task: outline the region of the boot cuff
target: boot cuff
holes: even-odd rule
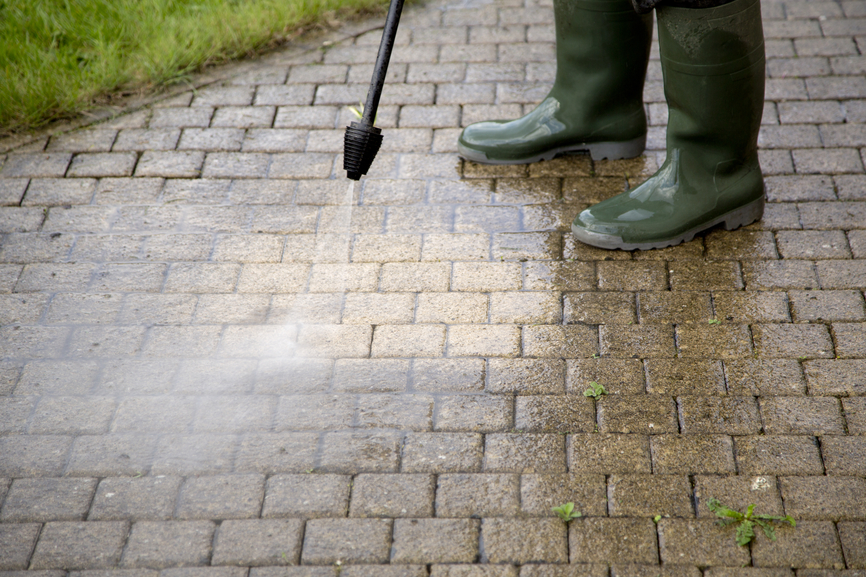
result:
[[[648,12],[657,6],[661,5],[686,8],[697,8],[695,9],[717,7],[728,3],[735,0],[631,0],[633,6],[636,12],[643,14]]]

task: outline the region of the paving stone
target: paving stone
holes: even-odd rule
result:
[[[649,262],[641,263],[611,262],[599,262],[597,268],[600,290],[637,290],[641,291],[664,290],[668,288],[664,263]]]
[[[231,466],[231,458],[236,441],[236,437],[229,435],[201,434],[197,435],[166,435],[159,440],[156,456],[150,473],[157,474],[172,474],[187,475],[224,473],[229,471]],[[195,460],[189,459],[190,455],[197,455]]]
[[[358,428],[367,428],[409,430],[428,431],[432,429],[432,421],[434,397],[414,394],[406,395],[383,395],[363,395],[359,397],[355,423]]]
[[[246,360],[222,359],[220,360],[186,360],[181,363],[175,377],[174,391],[178,393],[188,393],[211,394],[243,393],[251,391],[256,369],[256,360]],[[270,425],[274,411],[272,399],[264,398],[257,399],[245,396],[205,397],[198,403],[198,414],[193,424],[196,431],[240,430],[255,429]],[[186,413],[181,413],[182,418],[168,428],[177,427],[182,424],[184,431],[190,427]],[[242,419],[249,419],[249,425],[243,425]]]
[[[863,458],[866,453],[866,445],[862,436],[840,437],[822,437],[822,452],[827,473],[835,475],[862,475],[866,469]]]
[[[336,567],[315,567],[311,566],[303,567],[293,567],[250,567],[250,575],[254,577],[338,577]]]
[[[437,412],[434,421],[434,427],[436,431],[483,432],[503,431],[511,428],[513,421],[513,403],[511,399],[503,396],[462,395],[456,396],[439,397],[436,403]]]
[[[37,401],[35,398],[21,397],[13,397],[9,398],[0,398],[0,430],[4,433],[22,433],[26,432],[28,423]]]
[[[725,381],[721,361],[717,361],[698,359],[652,359],[645,361],[647,379],[647,392],[660,395],[716,395],[725,394]]]
[[[789,300],[783,292],[751,292],[741,293],[725,291],[713,293],[713,303],[716,313],[717,319],[737,323],[789,322],[791,318],[789,310]]]
[[[806,475],[822,474],[824,469],[818,449],[813,438],[802,436],[788,436],[774,435],[772,436],[748,436],[738,437],[736,441],[736,455],[739,472],[743,474],[756,475]]]
[[[349,515],[354,517],[433,517],[433,499],[435,484],[433,477],[428,475],[359,475],[354,480],[352,486],[352,500]]]
[[[281,397],[275,420],[277,429],[302,430],[318,430],[322,428],[330,428],[339,429],[349,427],[353,421],[355,404],[355,398],[344,395],[320,395],[289,395]]]
[[[507,359],[490,359],[488,363],[487,380],[487,391],[494,393],[539,394],[553,394],[565,392],[565,364],[561,360]]]
[[[582,396],[576,397],[569,395],[534,395],[530,396],[518,396],[515,400],[515,426],[518,430],[530,432],[586,433],[594,431],[596,425],[595,408],[592,401]]]
[[[725,261],[708,262],[700,261],[669,262],[670,286],[673,291],[688,290],[739,290],[743,288],[743,281],[738,263]]]
[[[306,522],[302,559],[303,564],[326,564],[338,561],[352,563],[383,563],[388,561],[392,524],[392,520],[380,519],[319,519]]]
[[[616,517],[653,517],[657,515],[680,517],[694,517],[690,496],[691,487],[687,477],[668,475],[614,475],[609,478],[607,487],[610,515]]]
[[[767,358],[789,357],[808,358],[827,358],[833,356],[833,346],[825,326],[821,325],[755,325],[751,328],[754,336],[756,355]]]
[[[134,524],[121,559],[120,567],[127,568],[144,567],[161,569],[176,566],[201,565],[208,562],[212,552],[212,545],[215,526],[211,521],[170,521],[164,522],[142,521]]]
[[[864,535],[866,535],[866,525],[862,522],[842,522],[837,525],[847,566],[852,569],[861,569],[866,568],[866,548],[864,548]]]
[[[781,526],[776,530],[777,541],[771,542],[761,535],[752,543],[752,559],[755,566],[762,567],[784,566],[796,568],[831,568],[842,569],[844,565],[841,549],[832,523],[817,521],[798,522],[796,528]]]
[[[0,453],[4,454],[4,458],[0,463],[0,475],[7,477],[19,477],[60,476],[64,469],[72,442],[72,437],[56,435],[30,435],[24,436],[10,435],[0,437]]]
[[[62,479],[42,478],[40,479],[17,479],[12,482],[0,512],[0,518],[3,522],[20,523],[58,521],[81,521],[85,518],[96,488],[96,479],[81,478],[77,479]]]
[[[168,520],[173,516],[182,480],[176,477],[157,476],[153,477],[146,476],[138,478],[108,478],[101,480],[90,508],[88,519],[100,521],[115,520]]]
[[[676,329],[676,337],[681,356],[686,357],[733,359],[752,356],[751,336],[746,325],[721,324],[703,326],[679,325]],[[777,325],[761,325],[761,329],[766,326],[770,332],[776,330]],[[763,356],[777,356],[769,353]]]
[[[570,561],[579,563],[596,562],[612,559],[625,563],[658,563],[658,549],[653,522],[648,519],[624,519],[584,518],[573,521],[569,524],[569,537]]]
[[[164,569],[159,572],[160,576],[171,577],[242,577],[246,572],[246,568],[236,567],[176,567],[169,569]],[[135,571],[134,569],[126,569],[130,572]]]
[[[473,563],[479,554],[479,521],[475,519],[396,519],[394,523],[393,549],[391,557],[391,563]]]
[[[734,458],[732,441],[730,437],[723,435],[669,435],[650,436],[653,465],[653,472],[657,474],[713,474],[734,473],[737,469]]]
[[[770,261],[766,262],[748,262],[743,264],[743,273],[747,290],[801,289],[810,290],[818,286],[814,268],[810,262],[782,261],[775,262]]]
[[[113,399],[102,397],[88,397],[83,399],[72,397],[42,398],[37,406],[29,426],[29,432],[36,434],[96,434],[108,432],[108,427],[115,409],[115,403]]]
[[[837,289],[856,288],[863,284],[863,279],[866,274],[866,261],[820,261],[815,264],[821,279],[821,287],[829,289]]]
[[[700,475],[695,477],[694,493],[695,497],[697,516],[703,518],[715,518],[715,514],[708,507],[709,500],[714,498],[729,507],[739,511],[744,511],[752,504],[756,505],[757,514],[784,515],[780,494],[775,477],[736,475],[732,476]]]
[[[124,522],[49,522],[43,527],[30,564],[30,569],[101,569],[115,567],[120,559],[129,530],[128,524]]]
[[[480,472],[483,452],[482,446],[483,442],[481,434],[473,433],[435,433],[411,432],[407,434],[403,447],[401,463],[403,473],[431,473]]]
[[[488,296],[483,294],[463,293],[447,293],[437,294],[420,294],[418,298],[418,304],[415,318],[416,322],[429,323],[463,324],[470,323],[480,323],[488,321]]]
[[[261,509],[264,492],[264,478],[259,475],[232,475],[194,478],[188,479],[181,488],[175,516],[180,519],[232,519],[257,517]]]
[[[866,357],[866,332],[864,332],[862,323],[834,323],[832,327],[834,336],[836,341],[836,353],[838,358],[849,358],[853,357],[860,358]]]
[[[431,571],[430,575],[433,577],[517,577],[518,571],[516,567],[508,565],[443,565],[431,565]]]
[[[766,182],[768,199],[773,202],[788,201],[826,201],[835,199],[835,192],[831,177],[821,175],[815,176],[797,176],[779,176],[767,177]],[[793,106],[795,111],[802,106],[813,106],[819,103],[795,102],[780,103],[780,113],[784,115],[789,106]]]
[[[520,497],[520,485],[518,476],[511,474],[447,474],[439,476],[435,504],[437,517],[512,517],[518,512]],[[432,516],[428,515],[416,515],[417,517]]]
[[[76,437],[65,473],[72,476],[90,476],[107,477],[113,475],[141,475],[150,468],[153,462],[153,452],[157,443],[156,437],[152,435],[135,434],[123,435],[100,435]]]
[[[615,565],[611,567],[611,572],[614,577],[648,577],[652,576],[669,577],[696,577],[700,574],[700,570],[696,567],[671,565],[662,566],[654,565],[643,565],[632,564],[628,565]],[[749,568],[737,568],[736,571],[749,571]],[[710,567],[706,570],[711,574],[715,568]]]
[[[846,419],[849,434],[856,435],[861,435],[866,434],[866,398],[857,397],[859,398],[850,398],[842,399],[843,409]]]
[[[682,564],[691,564],[705,566],[712,565],[743,566],[749,562],[749,551],[736,545],[735,530],[732,526],[720,529],[712,519],[662,519],[658,524],[660,557],[663,563]]]
[[[635,322],[636,317],[633,293],[588,293],[567,293],[563,294],[564,306],[563,316],[566,323],[607,324],[626,324]]]
[[[851,321],[862,320],[864,315],[862,296],[858,291],[793,291],[789,293],[791,300],[794,318],[797,322],[822,320],[833,321]]]
[[[435,357],[442,356],[446,343],[445,327],[433,325],[378,325],[374,331],[371,353],[373,357]]]
[[[231,520],[222,522],[216,534],[213,555],[211,562],[215,565],[236,565],[253,567],[297,564],[300,557],[303,522],[295,519],[279,520],[254,520]]]
[[[782,477],[780,481],[782,496],[784,500],[786,513],[797,519],[857,520],[866,517],[866,481],[856,477]]]
[[[678,432],[675,403],[671,399],[658,396],[634,395],[618,395],[613,397],[598,399],[597,407],[598,430],[603,433],[630,433],[657,434]]]
[[[805,393],[805,380],[803,376],[803,370],[798,362],[794,360],[778,359],[745,359],[741,360],[728,360],[724,361],[726,377],[729,393],[735,395],[771,396],[776,395],[801,395]]]
[[[60,179],[38,178],[32,178],[25,195],[21,202],[21,206],[56,206],[84,204],[88,204],[94,195],[96,187],[96,181],[92,178]]]
[[[484,560],[491,563],[528,563],[537,562],[560,563],[568,562],[567,528],[559,519],[484,519],[482,526],[482,537],[484,541]]]
[[[324,472],[343,473],[347,474],[396,472],[398,467],[401,439],[396,434],[388,432],[380,432],[368,433],[360,432],[356,433],[326,433],[322,440],[322,448],[319,459],[319,468]]]
[[[690,434],[720,434],[739,435],[758,434],[761,430],[761,420],[757,405],[753,397],[714,397],[682,396],[677,399],[682,433]]]
[[[607,512],[607,499],[604,476],[599,475],[573,474],[557,474],[527,474],[521,476],[521,512],[533,516],[555,516],[552,508],[566,502],[573,502],[576,510],[587,516],[604,516]]]
[[[252,433],[244,436],[235,459],[235,471],[240,472],[256,471],[264,474],[287,473],[299,473],[313,468],[314,462],[314,453],[317,445],[318,435],[314,433]]]
[[[55,152],[57,153],[19,154],[8,155],[0,173],[3,178],[30,177],[63,177],[72,157],[70,153]]]
[[[601,355],[622,358],[636,358],[673,357],[675,353],[672,327],[668,325],[604,325],[599,328]]]
[[[427,568],[422,565],[355,565],[353,566],[345,566],[341,571],[341,575],[349,577],[427,577]]]
[[[568,360],[566,381],[569,394],[582,394],[593,380],[603,385],[609,394],[638,394],[646,391],[644,368],[640,360],[588,358],[584,359]]]
[[[807,434],[812,435],[835,434],[845,434],[838,399],[826,397],[779,397],[777,398],[762,398],[760,404],[765,430],[768,434]]]
[[[523,352],[525,357],[572,358],[588,357],[598,354],[598,334],[594,328],[580,325],[565,326],[551,325],[540,325],[538,326],[526,326],[523,330]]]
[[[484,384],[485,363],[483,359],[417,359],[413,362],[412,379],[413,388],[417,391],[434,392],[482,392]]]
[[[5,206],[16,206],[20,204],[29,183],[29,179],[23,178],[5,178],[0,181],[0,205]]]
[[[652,473],[649,437],[635,434],[613,434],[591,433],[570,435],[568,439],[568,468],[571,473],[603,473],[607,474],[622,473]]]
[[[95,128],[97,129],[78,130],[52,136],[50,141],[46,149],[51,152],[61,151],[72,152],[82,152],[109,151],[114,140],[117,134],[117,130]]]
[[[23,570],[27,569],[34,546],[42,528],[41,524],[34,523],[32,524],[5,524],[0,527],[0,568],[7,576],[14,570]]]
[[[660,291],[638,293],[638,307],[641,323],[671,323],[676,324],[706,322],[712,317],[712,306],[709,293],[681,293]],[[625,322],[629,322],[628,318]]]
[[[338,359],[334,368],[334,380],[333,391],[338,392],[400,392],[406,390],[409,367],[409,361],[384,359]]]

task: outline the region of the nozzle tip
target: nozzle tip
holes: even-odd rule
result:
[[[346,129],[344,137],[344,168],[347,172],[348,179],[359,180],[361,176],[367,173],[381,145],[382,139],[381,130],[375,127],[356,122],[352,122]]]

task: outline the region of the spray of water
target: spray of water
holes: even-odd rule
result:
[[[329,343],[336,338],[344,298],[348,288],[349,265],[352,237],[351,224],[354,200],[355,181],[349,180],[347,188],[328,224],[327,232],[320,229],[316,236],[309,283],[315,283],[316,292],[296,293],[285,317],[285,325],[274,328],[274,334],[269,336],[270,345],[264,345],[260,352],[258,379],[268,381],[282,381],[285,385],[281,391],[288,394],[305,392],[317,379],[310,374],[322,371],[323,362],[319,360],[329,356]],[[281,354],[273,355],[275,345]],[[328,287],[325,291],[320,290],[323,283]]]

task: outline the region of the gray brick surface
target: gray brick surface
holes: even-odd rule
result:
[[[551,4],[509,0],[482,6],[449,6],[437,1],[405,9],[377,118],[385,142],[367,178],[348,189],[341,170],[342,132],[366,86],[381,33],[358,21],[310,43],[302,38],[228,68],[209,69],[217,80],[99,124],[42,137],[0,155],[0,480],[0,571],[11,577],[144,577],[572,577],[622,575],[822,577],[862,570],[866,420],[864,400],[866,241],[864,233],[865,9],[862,1],[773,0],[762,4],[768,77],[759,147],[768,200],[762,221],[738,231],[712,230],[679,247],[650,251],[607,251],[580,244],[567,230],[577,212],[649,177],[660,165],[668,116],[657,44],[653,44],[646,85],[649,152],[636,159],[594,162],[581,154],[528,165],[483,165],[458,159],[460,129],[478,120],[516,118],[534,109],[556,78]],[[760,534],[750,549],[738,547],[705,505],[711,496],[741,510],[794,515],[800,523],[771,544]],[[584,516],[565,527],[550,508],[571,501]],[[597,401],[583,395],[593,380],[608,391]]]
[[[236,520],[226,521],[221,524],[216,534],[213,555],[211,562],[215,565],[263,566],[290,565],[299,562],[303,522],[295,519],[286,520]]]
[[[389,560],[392,521],[388,519],[317,519],[306,522],[302,559],[303,564],[332,564],[336,562],[344,563],[383,563]]]
[[[191,566],[202,565],[210,558],[215,525],[209,521],[170,521],[164,522],[142,521],[134,524],[125,548],[119,565],[124,568],[147,568],[160,569],[178,566]]]
[[[124,522],[52,522],[44,525],[31,560],[29,569],[104,569],[116,566],[120,558],[129,530],[128,524]]]

